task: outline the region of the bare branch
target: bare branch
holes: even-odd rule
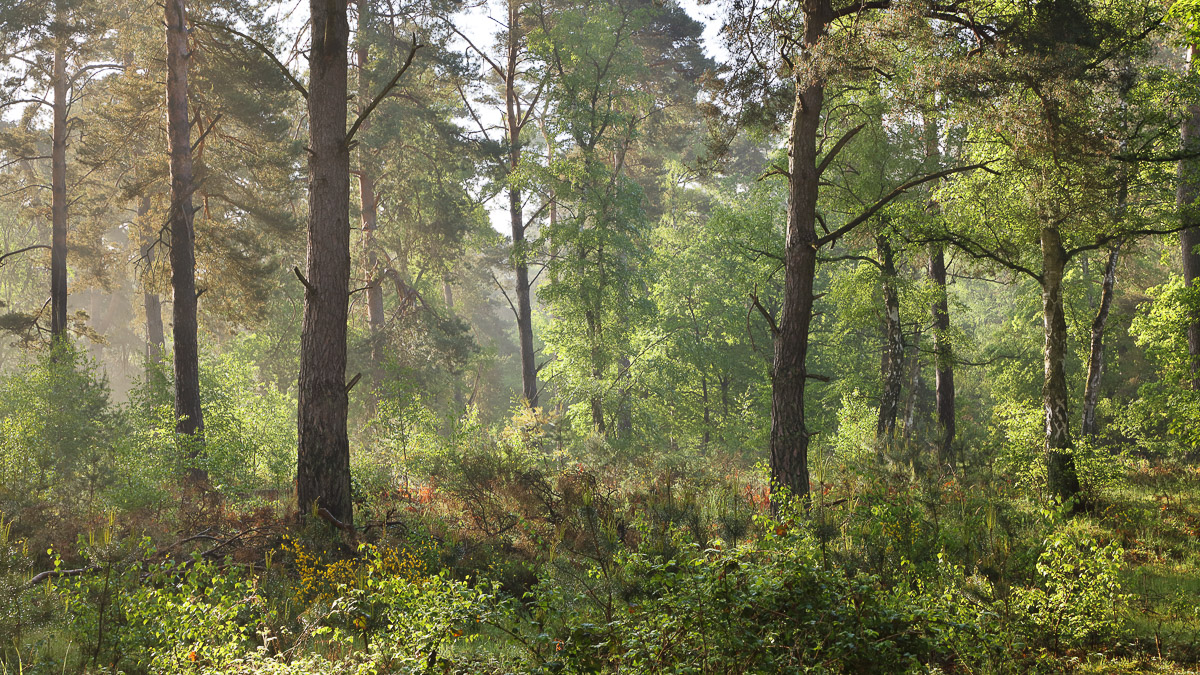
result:
[[[309,93],[303,85],[280,60],[274,51],[258,40],[229,26],[217,23],[199,20],[193,18],[191,22],[196,25],[210,27],[230,33],[248,42],[272,61],[291,84],[305,99],[309,98]]]
[[[423,45],[419,44],[414,34],[412,45],[404,63],[396,74],[357,118],[347,133],[346,138],[347,144],[351,141],[357,131],[383,99],[392,91],[411,64],[416,53]]]

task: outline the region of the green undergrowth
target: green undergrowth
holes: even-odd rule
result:
[[[1000,483],[970,483],[970,473],[922,482],[898,472],[846,472],[818,492],[808,510],[796,505],[774,518],[763,507],[761,487],[720,477],[690,483],[681,474],[620,486],[578,468],[540,472],[514,454],[456,486],[376,498],[362,513],[403,503],[406,517],[350,537],[317,520],[299,528],[264,522],[256,545],[207,556],[210,543],[190,551],[133,535],[114,518],[78,540],[74,551],[53,551],[50,570],[87,569],[27,585],[46,557],[3,528],[3,671],[7,673],[115,672],[138,673],[731,673],[736,672],[1155,673],[1193,672],[1199,655],[1197,542],[1186,533],[1200,506],[1193,467],[1131,461],[1121,486],[1095,497],[1078,516],[1037,504]],[[493,485],[498,505],[461,502],[480,481]],[[494,523],[502,504],[514,522]]]

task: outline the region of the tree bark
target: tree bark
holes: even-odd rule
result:
[[[1057,227],[1042,227],[1041,242],[1043,255],[1042,284],[1044,329],[1045,333],[1043,398],[1045,417],[1045,449],[1048,474],[1048,486],[1051,492],[1065,502],[1079,493],[1079,483],[1072,453],[1072,442],[1068,419],[1068,397],[1065,372],[1065,360],[1067,348],[1067,332],[1063,300],[1062,280],[1067,258]]]
[[[885,339],[881,362],[882,389],[877,421],[877,439],[882,443],[890,442],[894,437],[903,380],[904,350],[902,328],[900,322],[900,312],[894,251],[887,236],[880,233],[876,238],[877,250],[881,266],[881,283],[884,302],[884,331]]]
[[[310,78],[308,104],[310,132],[309,161],[309,213],[304,317],[302,325],[299,381],[297,495],[301,515],[321,506],[342,524],[352,523],[349,451],[347,432],[348,398],[345,383],[347,319],[350,270],[349,239],[349,152],[347,145],[347,55],[349,31],[346,0],[310,0],[311,26]]]
[[[1116,269],[1119,256],[1119,245],[1110,250],[1103,277],[1100,301],[1096,316],[1092,324],[1086,383],[1083,404],[1081,432],[1086,437],[1094,437],[1098,431],[1095,410],[1099,396],[1100,386],[1104,363],[1103,336],[1113,297],[1116,278]]]
[[[929,276],[937,288],[937,296],[931,307],[935,340],[935,401],[938,429],[938,457],[941,462],[953,462],[953,447],[956,430],[956,411],[952,344],[949,337],[950,323],[947,290],[947,274],[943,246],[934,244],[930,253]]]
[[[817,261],[816,209],[819,179],[817,168],[817,142],[824,99],[824,85],[819,80],[797,79],[789,138],[789,178],[784,260],[784,294],[774,345],[772,376],[772,415],[770,445],[770,463],[773,485],[806,502],[809,495],[808,449],[810,437],[805,421],[806,360],[814,300],[813,290]],[[833,15],[829,0],[803,0],[805,27],[803,43],[806,52],[814,48],[825,33]]]
[[[1200,248],[1200,215],[1196,201],[1200,193],[1200,160],[1194,158],[1181,160],[1178,165],[1177,205],[1180,209],[1184,224],[1192,226],[1180,232],[1183,277],[1188,288],[1195,288],[1200,281]],[[1187,331],[1187,338],[1192,374],[1192,388],[1200,391],[1200,307],[1193,312]],[[1191,103],[1181,126],[1181,148],[1186,151],[1193,151],[1200,148],[1200,103]],[[1189,70],[1195,67],[1195,61],[1199,47],[1191,44],[1187,52]]]
[[[67,109],[66,35],[57,35],[52,65],[53,115],[51,162],[52,227],[51,240],[51,341],[54,346],[64,338],[67,326],[67,214],[66,177]],[[65,20],[63,7],[61,1],[56,7],[61,20]]]
[[[197,298],[195,284],[195,267],[192,192],[194,188],[188,106],[188,71],[190,56],[188,48],[185,0],[165,0],[167,65],[167,81],[166,90],[170,160],[171,202],[169,217],[173,299],[172,304],[176,432],[202,438],[203,428],[199,381],[198,350]],[[205,479],[205,471],[190,466],[187,477],[193,481]],[[190,452],[192,459],[199,455],[199,447],[193,447]]]
[[[527,405],[534,409],[538,404],[537,371],[535,359],[531,313],[531,285],[529,279],[526,244],[526,227],[522,207],[520,190],[510,184],[509,191],[509,211],[513,244],[512,250],[516,281],[517,311],[516,317],[521,358],[522,386],[522,396]],[[508,30],[507,61],[505,71],[505,121],[509,147],[508,167],[510,176],[519,168],[522,155],[521,137],[522,123],[516,80],[521,44],[519,21],[520,1],[508,0]]]

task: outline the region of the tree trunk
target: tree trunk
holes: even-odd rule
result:
[[[919,394],[921,393],[921,361],[920,344],[922,332],[919,324],[913,334],[912,345],[912,354],[908,379],[908,394],[905,407],[903,440],[907,443],[911,440],[915,429],[915,418]]]
[[[599,387],[602,379],[603,373],[600,363],[599,342],[600,338],[600,326],[598,318],[593,310],[588,310],[584,313],[591,343],[592,383],[593,387]],[[593,422],[594,434],[604,435],[606,428],[603,411],[603,404],[602,397],[597,393],[593,393],[590,398],[590,404]]]
[[[797,80],[789,139],[789,188],[784,259],[784,293],[774,346],[772,377],[772,415],[770,445],[770,463],[773,486],[786,490],[799,499],[807,501],[809,492],[808,448],[810,436],[805,423],[806,360],[814,300],[813,288],[817,263],[816,207],[819,179],[817,168],[817,143],[825,89],[820,80]],[[829,0],[804,0],[805,29],[803,46],[811,51],[825,33],[833,12]]]
[[[943,247],[935,244],[930,253],[929,276],[937,287],[938,293],[932,307],[936,359],[935,370],[935,393],[938,430],[938,459],[943,463],[953,461],[953,447],[956,430],[956,414],[953,357],[952,347],[949,335],[950,324],[947,291],[947,274]]]
[[[145,290],[143,294],[143,304],[146,317],[146,355],[148,362],[156,366],[160,365],[165,351],[165,342],[161,303],[159,296],[155,293]],[[155,246],[156,238],[147,233],[142,250],[144,262],[147,270],[152,270],[155,256]],[[149,196],[143,196],[140,201],[138,209],[138,220],[145,228],[145,221],[150,210],[150,200]]]
[[[877,250],[881,265],[881,281],[884,304],[884,327],[885,341],[881,362],[882,389],[877,421],[877,439],[882,443],[890,442],[894,437],[903,380],[904,350],[898,291],[896,285],[897,277],[894,252],[887,236],[881,234],[876,237]]]
[[[1110,250],[1104,273],[1099,307],[1092,325],[1086,384],[1083,403],[1081,432],[1086,437],[1094,437],[1097,432],[1095,409],[1099,396],[1100,386],[1104,363],[1103,336],[1114,292],[1119,249],[1119,245]]]
[[[630,385],[626,384],[622,389],[622,393],[618,409],[617,430],[618,438],[629,440],[632,435],[632,406]],[[626,356],[622,356],[618,361],[618,381],[623,380],[627,383],[629,382],[629,373],[631,366],[631,360]]]
[[[66,36],[56,36],[56,43],[52,66],[53,114],[51,161],[52,226],[51,241],[51,341],[54,346],[64,338],[67,326],[67,220],[66,163],[67,113]],[[58,9],[60,15],[64,13],[60,3]]]
[[[526,227],[522,207],[520,189],[509,185],[509,211],[513,244],[512,249],[516,280],[517,312],[516,317],[521,358],[522,386],[522,396],[528,406],[535,408],[538,403],[537,372],[534,349],[531,313],[531,285],[529,279],[526,242]],[[510,176],[517,170],[521,162],[522,148],[521,140],[522,122],[516,81],[521,38],[519,27],[519,15],[520,3],[515,0],[509,1],[507,60],[505,74],[505,119],[509,148],[508,167]]]
[[[1041,234],[1043,261],[1042,277],[1044,330],[1045,330],[1043,399],[1045,415],[1045,448],[1048,474],[1048,486],[1051,492],[1065,502],[1079,493],[1079,484],[1074,462],[1068,418],[1068,397],[1065,372],[1065,360],[1067,349],[1067,332],[1063,301],[1062,279],[1067,258],[1057,227],[1043,227]]]
[[[1178,167],[1177,203],[1182,213],[1183,223],[1192,226],[1180,232],[1183,277],[1188,288],[1195,288],[1200,281],[1200,248],[1200,205],[1195,203],[1200,193],[1200,160],[1192,158],[1179,161]],[[1192,388],[1200,391],[1200,307],[1192,315],[1187,331],[1188,350],[1191,358]],[[1186,151],[1193,151],[1200,147],[1200,103],[1191,103],[1181,126],[1181,148]],[[1187,57],[1189,70],[1195,67],[1194,63],[1199,49],[1196,44],[1188,47]]]
[[[373,411],[376,405],[375,388],[382,384],[384,355],[384,335],[385,313],[382,286],[382,274],[380,270],[376,240],[378,220],[378,200],[376,195],[374,178],[365,147],[360,147],[359,156],[360,217],[361,221],[367,317],[370,343],[372,391],[368,393],[368,406]],[[367,69],[369,54],[368,48],[365,42],[359,45],[356,51],[358,66],[358,96],[360,113],[365,109],[370,98],[370,82]],[[369,19],[367,3],[359,2],[359,23],[365,26]],[[370,121],[365,119],[360,127],[361,133],[366,134],[370,127]],[[359,40],[366,39],[360,35]]]
[[[202,439],[203,423],[199,385],[197,304],[195,273],[193,213],[191,194],[194,189],[188,107],[188,66],[190,58],[187,36],[185,0],[165,0],[167,67],[167,82],[166,89],[170,161],[171,203],[169,214],[173,300],[172,304],[176,432]],[[187,479],[195,484],[205,480],[207,472],[194,466],[188,468]],[[199,444],[193,444],[189,449],[189,457],[195,459],[200,453]]]
[[[349,238],[349,151],[346,138],[348,21],[346,0],[310,0],[311,24],[310,78],[308,104],[310,133],[309,156],[309,214],[304,316],[302,325],[299,381],[297,495],[301,515],[320,506],[345,525],[353,522],[347,421],[348,399],[345,383],[347,322],[350,269]]]

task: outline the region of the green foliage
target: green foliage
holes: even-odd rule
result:
[[[1126,434],[1135,439],[1144,451],[1156,454],[1175,454],[1193,452],[1200,447],[1200,426],[1194,422],[1200,418],[1200,393],[1190,387],[1191,374],[1187,340],[1187,327],[1200,307],[1200,287],[1187,288],[1180,277],[1174,276],[1164,285],[1148,289],[1149,301],[1142,305],[1129,330],[1146,353],[1156,370],[1156,378],[1138,387],[1138,397],[1125,406],[1112,410],[1117,426]]]
[[[126,439],[126,419],[110,403],[107,383],[97,370],[96,364],[64,342],[53,350],[40,353],[35,361],[16,372],[0,378],[0,508],[19,518],[23,509],[43,500],[51,500],[66,512],[89,514],[103,508],[103,492],[114,483],[120,471],[117,462]],[[21,524],[23,528],[34,527],[33,522]]]
[[[201,361],[201,391],[205,420],[204,439],[200,450],[201,464],[208,472],[213,486],[229,499],[252,499],[256,491],[279,490],[290,484],[295,460],[296,434],[294,397],[277,389],[274,384],[264,381],[257,366],[241,352],[232,351],[221,355],[204,354]],[[167,362],[159,371],[152,370],[139,388],[131,394],[136,442],[143,458],[129,457],[131,472],[125,479],[127,489],[124,504],[131,507],[159,498],[155,492],[173,477],[181,475],[193,440],[175,433],[172,391]]]

